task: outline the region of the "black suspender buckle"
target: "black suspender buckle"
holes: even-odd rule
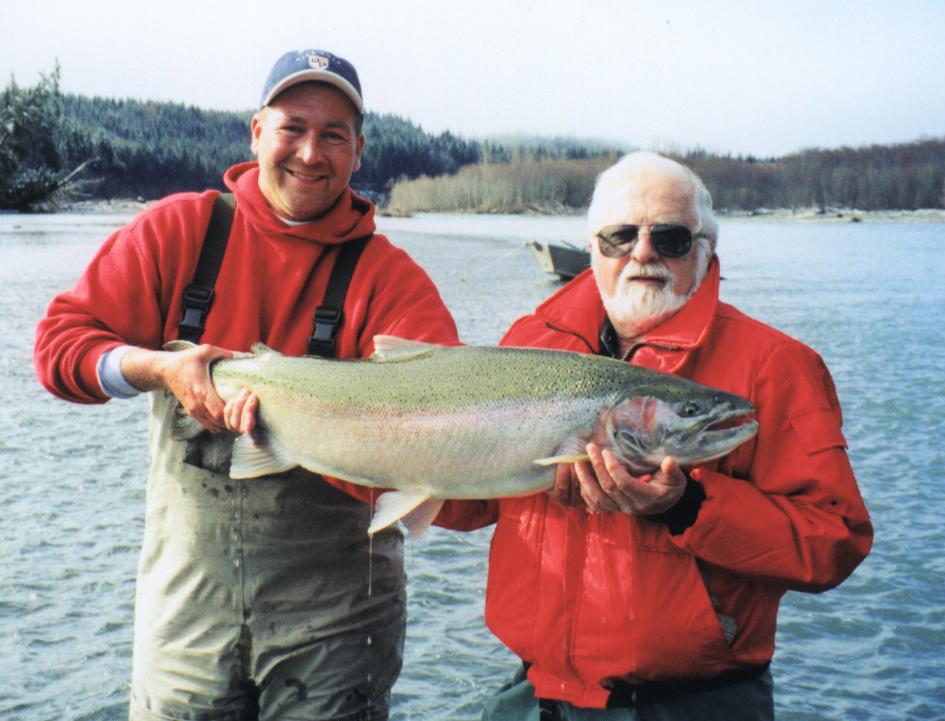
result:
[[[314,332],[309,341],[308,348],[309,355],[315,355],[323,357],[331,357],[334,353],[335,342],[334,336],[342,318],[342,309],[335,307],[319,306],[314,313]]]
[[[214,297],[214,290],[209,288],[194,286],[189,286],[184,292],[183,297],[185,306],[189,308],[194,308],[206,313],[209,309]]]
[[[204,329],[204,321],[213,301],[214,295],[213,289],[197,286],[189,286],[184,292],[183,297],[184,315],[179,325],[180,333],[179,337],[183,340],[198,341]]]
[[[325,324],[332,326],[336,326],[340,323],[342,312],[340,308],[321,306],[315,310],[314,318],[316,325]]]
[[[204,323],[213,301],[215,294],[213,290],[224,255],[235,210],[235,199],[232,194],[224,193],[215,199],[191,285],[185,289],[182,300],[183,310],[183,317],[179,325],[178,339],[198,343],[204,330]]]

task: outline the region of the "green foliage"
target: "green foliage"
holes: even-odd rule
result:
[[[76,190],[76,176],[91,162],[95,178],[94,188],[86,178],[84,191],[96,197],[158,197],[174,191],[222,188],[222,174],[231,164],[250,159],[249,112],[220,112],[179,104],[61,95],[59,64],[34,87],[21,89],[13,79],[0,94],[0,208],[28,209],[41,206],[65,188]],[[518,135],[479,141],[464,140],[448,132],[433,136],[404,118],[368,113],[365,119],[366,146],[361,168],[351,181],[355,188],[379,199],[389,193],[391,211],[441,210],[512,212],[527,210],[568,211],[586,208],[596,176],[624,150],[598,141]],[[865,209],[945,208],[945,139],[928,139],[908,144],[831,149],[810,149],[779,158],[737,157],[713,154],[699,148],[673,155],[703,178],[718,208],[732,210],[804,207],[843,207]]]
[[[63,100],[63,112],[83,133],[85,145],[96,157],[96,171],[100,179],[95,195],[99,197],[138,196],[153,198],[172,192],[213,187],[222,189],[222,173],[231,165],[251,158],[249,147],[249,121],[251,113],[208,111],[182,104],[96,98],[68,95]]]
[[[0,168],[7,183],[0,185],[0,207],[25,208],[31,203],[19,200],[36,198],[58,186],[65,170],[91,159],[96,184],[84,189],[94,197],[134,197],[155,198],[172,192],[221,187],[224,170],[236,163],[251,159],[249,122],[253,113],[212,111],[175,103],[97,98],[59,93],[59,68],[33,88],[22,90],[13,81],[3,93],[0,116]],[[479,146],[447,132],[433,136],[401,117],[368,113],[365,120],[366,147],[361,169],[351,181],[355,188],[374,196],[386,192],[396,179],[453,173],[464,165],[478,161]]]
[[[63,120],[62,99],[59,87],[60,70],[58,64],[49,75],[42,75],[40,81],[32,88],[20,88],[13,78],[0,95],[0,208],[25,210],[47,203],[70,179],[69,164],[75,150],[77,138],[74,128]]]
[[[415,178],[421,175],[438,175],[455,173],[460,167],[479,160],[479,152],[476,144],[459,138],[447,132],[434,136],[426,134],[421,128],[398,116],[367,113],[364,129],[366,143],[362,166],[353,179],[353,185],[376,191],[386,190],[399,178]]]

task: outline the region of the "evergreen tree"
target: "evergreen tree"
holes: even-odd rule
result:
[[[0,95],[0,208],[26,210],[49,203],[56,192],[62,190],[87,165],[85,157],[79,161],[75,168],[69,162],[89,151],[85,139],[63,120],[62,99],[59,87],[60,70],[58,62],[50,74],[44,74],[36,85],[30,88],[20,88],[13,78]]]

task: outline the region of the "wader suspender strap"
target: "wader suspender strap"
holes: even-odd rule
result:
[[[335,334],[342,321],[342,310],[348,287],[361,253],[373,236],[368,235],[345,242],[340,246],[322,303],[314,312],[314,332],[308,343],[308,354],[314,356],[333,357],[335,348]]]
[[[222,193],[215,199],[210,220],[192,283],[185,290],[183,296],[184,317],[179,325],[179,339],[195,343],[199,341],[204,329],[204,323],[214,298],[214,286],[224,255],[232,223],[236,201],[233,193]]]
[[[224,256],[233,218],[236,202],[233,193],[222,193],[216,198],[193,280],[184,292],[183,304],[184,310],[183,319],[179,325],[179,339],[197,343],[203,333],[205,320],[214,298],[214,286]],[[314,316],[314,332],[308,344],[308,354],[332,358],[335,348],[335,334],[342,321],[342,310],[348,286],[361,254],[373,235],[368,235],[343,243],[339,248],[322,303],[316,310]]]

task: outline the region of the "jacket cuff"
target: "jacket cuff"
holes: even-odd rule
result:
[[[668,527],[670,535],[679,535],[692,526],[695,522],[702,504],[706,497],[705,491],[702,485],[690,477],[687,472],[687,483],[683,494],[676,504],[669,509],[661,513],[646,516],[649,520],[664,524]]]

